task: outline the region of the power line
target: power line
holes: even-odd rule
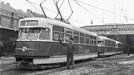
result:
[[[28,2],[39,11],[41,12],[38,8],[33,5],[29,0],[25,0]]]
[[[43,8],[53,13],[57,14],[58,13],[54,11],[44,7]],[[71,20],[77,22],[75,23],[79,23],[83,24],[84,23],[80,21],[75,19],[71,19]],[[32,4],[36,4],[34,5],[38,6],[40,5],[36,3],[28,0],[25,1],[29,1],[31,5]],[[63,16],[67,17],[64,15],[63,15]],[[39,9],[38,8],[38,10],[39,10]]]
[[[44,7],[43,8],[51,12],[56,13],[58,13],[54,11]],[[40,5],[34,2],[30,1],[32,3],[36,5],[37,6],[38,6]]]
[[[104,9],[93,5],[83,2],[79,0],[74,0],[76,1],[89,6],[100,10],[108,12],[113,14],[115,13],[109,10]],[[123,15],[116,13],[118,15],[123,16]]]
[[[125,17],[129,18],[128,17],[118,13],[113,12],[109,10],[104,9],[93,5],[83,2],[79,0],[74,0],[76,1],[89,6],[100,10],[114,14],[120,16]],[[130,17],[129,19],[131,19]]]
[[[83,9],[89,13],[97,19],[102,22],[104,22],[96,16],[91,12],[80,4],[74,0],[73,0],[76,4],[83,8]]]

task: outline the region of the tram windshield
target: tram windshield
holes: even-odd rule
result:
[[[23,28],[19,29],[19,39],[23,39],[34,40],[38,39],[38,38],[42,40],[49,40],[50,38],[50,29],[48,28]]]

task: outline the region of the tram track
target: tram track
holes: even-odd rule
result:
[[[55,64],[55,67],[51,65],[52,66],[48,66],[43,69],[32,69],[34,70],[30,69],[18,69],[15,64],[5,65],[4,66],[4,67],[8,67],[9,68],[3,71],[0,71],[0,74],[3,75],[39,75],[48,74],[56,72],[58,72],[62,71],[67,70],[65,64],[64,62],[64,64],[60,64],[60,66],[58,65],[57,67]],[[96,62],[97,61],[98,63],[98,61],[103,59],[107,59],[108,58],[102,57],[100,58],[92,58],[85,60],[83,60],[75,62],[76,64],[75,63],[75,68],[81,67],[84,66],[89,65],[89,63]],[[110,57],[109,55],[108,59],[109,57]]]
[[[52,65],[45,67],[47,68],[41,69],[18,69],[16,65],[14,64],[3,65],[3,67],[8,67],[8,68],[2,71],[0,71],[0,74],[3,75],[30,75],[34,74],[32,75],[41,74],[45,74],[43,73],[48,74],[54,72],[66,70],[65,62],[63,65],[63,63],[59,65],[62,65],[60,66],[56,66],[56,65],[52,67],[49,67]],[[81,66],[83,65],[79,63],[83,62],[81,63],[87,63],[85,62],[89,60],[84,61],[86,60],[82,61],[76,62],[78,64],[75,65],[76,67]]]

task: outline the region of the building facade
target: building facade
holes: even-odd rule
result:
[[[17,29],[18,31],[18,26],[19,20],[27,17],[42,17],[44,16],[39,14],[35,12],[34,12],[29,9],[28,8],[27,12],[23,12],[22,10],[17,10],[12,7],[9,3],[0,2],[0,56],[6,55],[7,56],[14,55],[15,49],[15,41],[16,41],[18,37],[18,33]]]
[[[27,9],[27,12],[24,12],[21,10],[14,9],[9,3],[4,3],[3,1],[1,2],[0,3],[0,26],[7,28],[16,29],[18,29],[18,24],[19,20],[27,17],[43,17],[43,15],[37,13],[32,11],[29,9]]]

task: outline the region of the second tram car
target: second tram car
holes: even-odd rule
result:
[[[38,64],[48,64],[57,63],[66,62],[66,50],[59,42],[59,34],[61,37],[61,41],[62,39],[63,43],[67,43],[66,37],[70,37],[74,38],[75,47],[74,50],[74,60],[79,60],[88,58],[93,57],[97,57],[97,34],[73,26],[57,20],[42,18],[24,18],[26,19],[22,19],[19,24],[19,37],[16,43],[16,50],[15,54],[16,62],[18,63],[33,64],[37,65]]]
[[[102,36],[98,36],[98,56],[103,55],[111,55],[116,54],[122,52],[121,49],[123,44],[120,42],[106,37]]]

